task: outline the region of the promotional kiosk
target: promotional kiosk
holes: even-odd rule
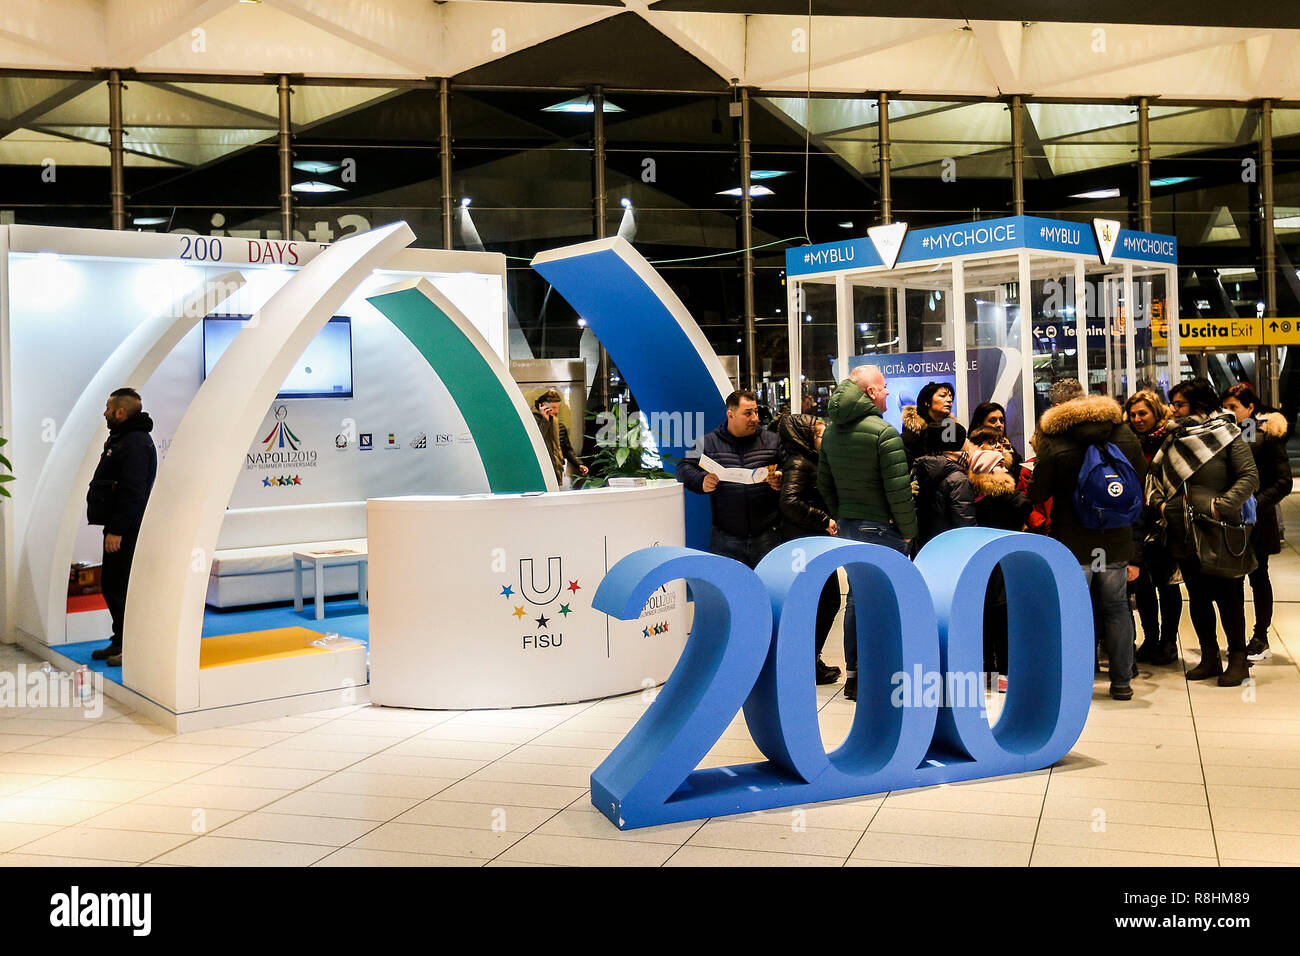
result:
[[[1077,377],[1089,392],[1121,397],[1143,387],[1165,393],[1179,374],[1178,307],[1176,238],[1132,231],[1109,219],[1084,223],[1020,216],[914,230],[901,222],[870,228],[867,237],[791,249],[786,252],[791,379],[824,396],[858,364],[880,364],[893,394],[886,418],[898,429],[902,407],[913,403],[926,382],[943,381],[955,387],[954,416],[965,421],[978,403],[995,400],[1007,409],[1007,434],[1022,453],[1055,377]]]
[[[13,226],[0,230],[0,380],[3,427],[18,477],[0,519],[5,548],[3,634],[65,671],[86,664],[111,631],[102,598],[68,596],[69,567],[99,561],[102,529],[85,525],[85,491],[106,435],[100,409],[114,387],[136,386],[152,418],[160,466],[138,538],[127,601],[122,669],[96,664],[108,694],[179,732],[367,701],[419,707],[495,707],[589,699],[663,682],[677,660],[689,629],[684,585],[671,585],[646,603],[645,620],[624,627],[592,611],[589,596],[610,564],[640,547],[681,544],[691,533],[679,484],[560,494],[541,437],[507,364],[503,257],[495,255],[406,249],[414,234],[400,222],[330,245]],[[721,419],[726,375],[681,303],[631,246],[619,239],[555,252],[564,293],[580,298],[583,273],[605,292],[586,304],[588,317],[650,409],[697,408],[712,423]],[[303,562],[313,566],[316,603],[356,593],[370,646],[329,635],[337,606],[320,617],[302,599]],[[277,606],[288,624],[232,627],[250,607]],[[662,368],[677,365],[691,388],[653,386]],[[631,327],[668,341],[659,351],[640,348]],[[492,645],[486,609],[505,642]]]

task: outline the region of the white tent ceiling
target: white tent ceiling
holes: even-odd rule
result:
[[[1152,96],[1153,157],[1172,155],[1249,140],[1254,130],[1241,102],[1264,97],[1300,100],[1300,30],[1268,28],[719,13],[651,9],[649,0],[564,3],[449,0],[5,0],[0,6],[0,69],[66,71],[63,76],[0,75],[0,163],[28,163],[50,156],[61,162],[107,164],[107,95],[99,69],[131,70],[123,105],[129,163],[198,166],[273,135],[278,111],[274,85],[229,80],[287,73],[319,78],[392,80],[394,87],[295,85],[293,127],[298,131],[391,95],[401,82],[475,71],[629,11],[720,79],[775,93],[893,91],[895,95],[1112,99]],[[1001,103],[913,102],[891,104],[894,170],[900,175],[930,173],[947,158],[1000,168],[1009,126]],[[1048,172],[1057,175],[1131,161],[1136,134],[1132,108],[1123,104],[1075,106],[1035,103],[1026,111]],[[811,133],[819,143],[865,174],[875,166],[875,106],[871,101],[823,100],[812,102]],[[802,129],[808,102],[788,94],[771,99],[779,114]],[[1223,101],[1224,108],[1161,106],[1158,99]],[[1278,112],[1277,136],[1298,131],[1287,110]],[[532,82],[543,87],[556,81],[541,68]]]

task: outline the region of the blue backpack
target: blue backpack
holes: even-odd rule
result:
[[[1143,489],[1135,470],[1121,450],[1114,443],[1092,444],[1085,453],[1074,498],[1075,510],[1082,526],[1095,530],[1105,530],[1131,526],[1137,522],[1143,511]]]

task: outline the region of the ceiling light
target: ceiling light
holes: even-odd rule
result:
[[[853,228],[853,223],[850,221],[843,222],[839,222],[837,225],[841,228],[849,229]]]
[[[321,193],[340,192],[347,191],[342,187],[317,181],[310,181],[306,182],[294,183],[291,187],[292,192],[311,193]]]
[[[773,195],[773,191],[767,187],[760,185],[751,185],[749,194],[751,198]],[[740,185],[731,189],[720,191],[716,193],[718,195],[736,197],[740,197],[742,192]]]
[[[1181,176],[1173,176],[1154,179],[1150,181],[1151,188],[1159,188],[1176,185],[1195,180],[1199,177]]]
[[[623,208],[628,209],[632,208],[632,203],[630,199],[625,197],[620,201]]]
[[[140,226],[148,226],[165,224],[168,220],[164,217],[137,217],[132,220],[133,225]]]
[[[751,170],[750,177],[751,181],[764,180],[778,178],[782,176],[789,175],[791,171],[771,170]]]
[[[594,113],[594,105],[590,97],[578,97],[573,99],[542,108],[542,112],[565,113]],[[607,113],[625,112],[626,111],[605,99],[603,103],[602,112]]]
[[[1119,188],[1104,188],[1076,194],[1070,194],[1069,198],[1092,200],[1096,200],[1118,198],[1121,194]]]
[[[340,164],[317,160],[304,160],[292,162],[293,168],[301,171],[319,175],[335,171],[341,168]]]
[[[463,197],[460,204],[462,208],[466,208],[470,206],[472,202],[472,197]]]

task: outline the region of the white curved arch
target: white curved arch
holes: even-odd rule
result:
[[[142,322],[120,343],[83,390],[63,424],[37,479],[18,565],[18,626],[47,644],[62,643],[65,637],[66,577],[74,553],[77,530],[85,508],[84,491],[93,474],[107,430],[102,419],[102,405],[112,390],[124,386],[140,389],[166,357],[191,329],[246,282],[240,272],[232,271],[204,281],[201,285],[176,299],[167,310]]]
[[[326,249],[289,280],[253,317],[216,364],[183,417],[158,476],[145,513],[134,558],[124,626],[124,684],[177,714],[199,707],[199,662],[202,621],[208,574],[222,521],[248,448],[278,390],[292,366],[329,319],[368,274],[416,238],[404,221],[342,240]]]

